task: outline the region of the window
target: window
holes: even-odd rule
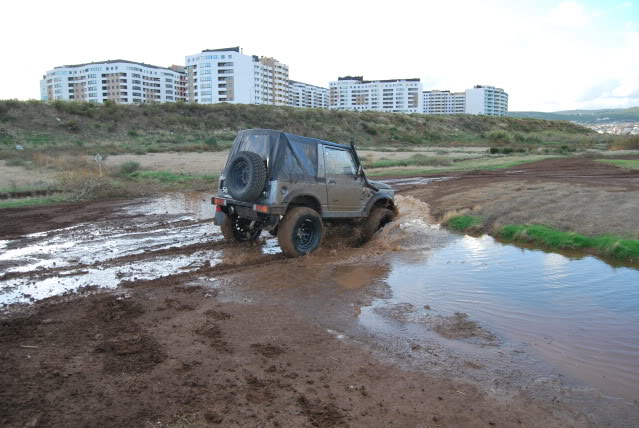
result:
[[[346,150],[334,149],[326,147],[325,151],[326,173],[330,175],[345,175],[356,176],[356,168],[350,153]]]

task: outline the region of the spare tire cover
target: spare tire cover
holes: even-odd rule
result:
[[[234,199],[247,202],[256,200],[262,193],[266,184],[267,174],[266,166],[263,158],[255,152],[243,151],[237,153],[230,161],[226,170],[226,176],[225,183],[229,193]]]

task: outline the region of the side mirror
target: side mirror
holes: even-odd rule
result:
[[[359,165],[357,169],[357,173],[356,176],[359,177],[363,176],[363,172],[364,173],[362,165]]]

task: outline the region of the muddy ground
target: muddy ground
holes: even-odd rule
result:
[[[419,185],[402,186],[402,194],[410,195],[427,202],[436,221],[457,213],[481,216],[486,231],[508,224],[543,224],[588,235],[613,234],[639,239],[639,220],[636,214],[639,203],[639,170],[619,168],[588,158],[573,157],[569,158],[550,159],[503,170],[451,174],[452,180],[439,181],[427,186]]]
[[[173,210],[170,202],[115,201],[86,204],[0,210],[0,284],[5,304],[0,315],[0,426],[27,426],[352,426],[467,427],[516,426],[632,426],[637,404],[618,409],[600,397],[585,402],[557,378],[507,367],[510,360],[526,358],[520,349],[510,349],[493,334],[463,314],[430,317],[430,307],[388,306],[377,311],[401,324],[419,314],[428,330],[444,342],[408,334],[399,338],[364,330],[356,318],[375,298],[389,294],[384,282],[390,257],[401,257],[407,247],[428,251],[449,239],[447,232],[427,226],[428,207],[410,198],[402,199],[405,218],[365,247],[355,248],[348,230],[334,230],[318,253],[302,259],[285,260],[271,238],[251,247],[222,243],[204,207],[207,199],[197,195],[181,201],[195,215]],[[481,191],[488,186],[542,186],[568,183],[635,198],[638,174],[579,160],[572,172],[559,172],[567,166],[546,162],[507,172],[474,174],[421,186],[405,185],[402,191],[428,200],[434,217],[465,206],[451,198],[456,194]],[[461,353],[449,350],[456,342],[473,352]],[[428,239],[428,247],[414,247],[423,239]]]

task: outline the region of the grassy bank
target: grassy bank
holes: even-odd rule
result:
[[[67,202],[67,199],[63,196],[57,196],[55,197],[45,197],[25,198],[4,200],[0,201],[0,209],[10,208],[14,208],[30,206],[39,205],[48,205],[60,203]]]
[[[249,128],[271,128],[348,144],[353,142],[362,147],[378,147],[386,149],[407,149],[426,146],[457,145],[473,145],[509,147],[514,151],[519,148],[575,146],[590,147],[599,143],[605,143],[610,139],[583,127],[567,122],[466,115],[442,116],[413,114],[409,115],[372,112],[353,112],[268,106],[223,104],[207,105],[176,103],[133,105],[100,104],[56,101],[52,102],[0,100],[0,158],[16,155],[14,147],[19,144],[26,150],[62,150],[95,154],[146,153],[173,151],[216,151],[228,148],[239,130]]]
[[[633,261],[639,260],[639,240],[633,239],[628,239],[613,235],[603,235],[591,237],[571,232],[567,232],[543,225],[506,225],[493,231],[493,235],[505,240],[529,243],[553,250],[578,250],[591,252],[600,256]],[[464,231],[481,230],[481,218],[468,215],[461,215],[450,218],[445,222],[445,226],[457,231]]]
[[[379,166],[371,169],[367,169],[367,176],[373,177],[396,176],[404,175],[409,176],[429,174],[437,174],[451,172],[476,171],[482,170],[487,171],[509,168],[554,157],[547,155],[525,155],[523,156],[493,157],[489,156],[485,156],[469,159],[452,159],[442,158],[441,162],[433,161],[430,167],[414,168],[410,168],[410,166],[416,166],[420,163],[404,162],[389,162],[390,166]],[[403,166],[405,164],[408,168]]]
[[[624,168],[635,169],[639,169],[639,160],[635,159],[602,159],[598,162],[603,162],[609,164],[617,166]]]

